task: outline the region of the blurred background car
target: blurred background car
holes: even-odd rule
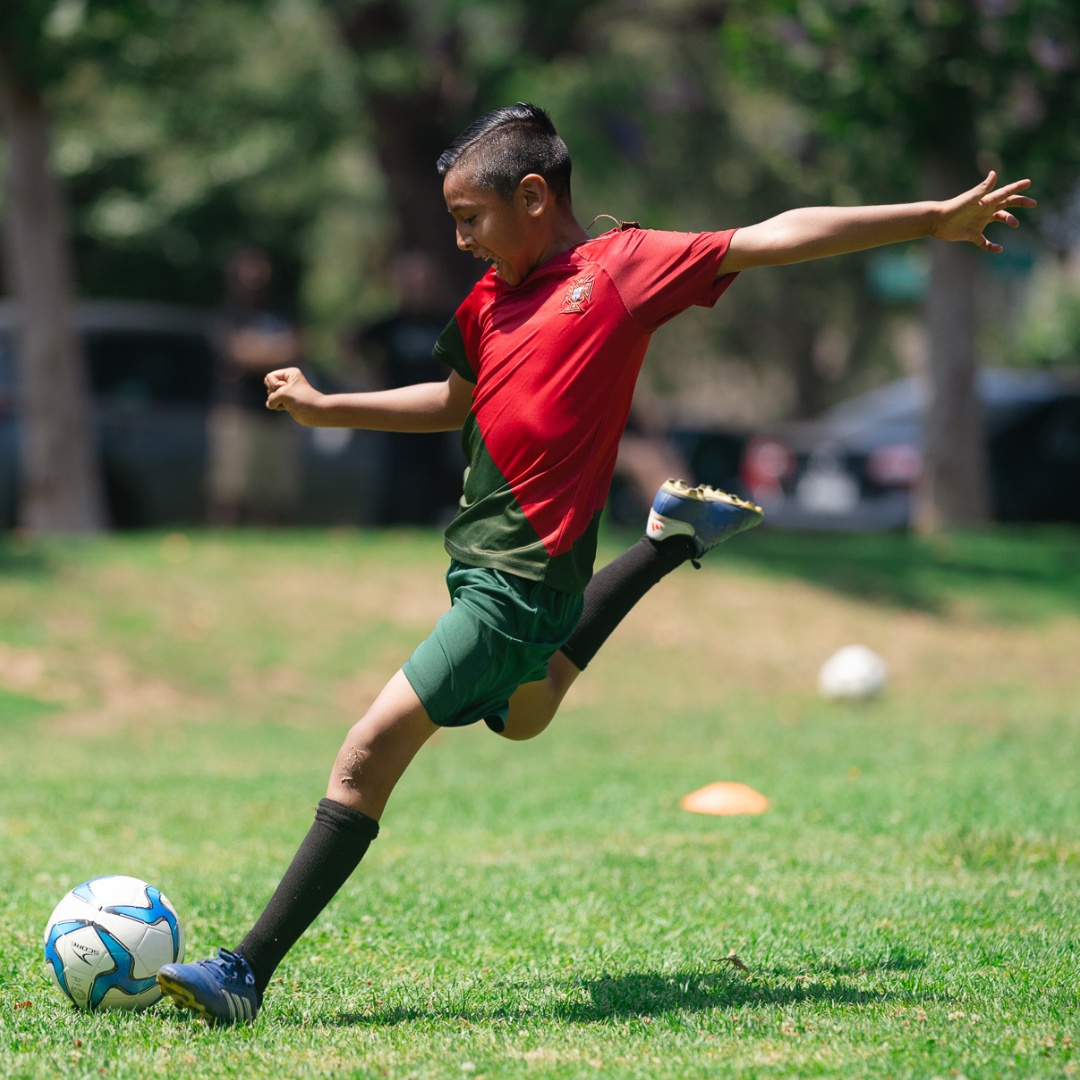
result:
[[[206,517],[207,420],[213,397],[215,362],[213,339],[214,312],[164,304],[132,301],[87,301],[76,305],[75,322],[85,347],[99,451],[111,523],[118,529],[203,523]],[[374,433],[345,429],[304,429],[301,438],[301,492],[292,516],[297,524],[369,524],[373,519],[379,454]],[[0,528],[11,528],[16,520],[18,399],[15,360],[17,309],[11,301],[0,301]],[[326,374],[311,372],[310,377],[322,390],[336,389]]]
[[[616,525],[631,528],[643,528],[659,484],[671,476],[737,493],[741,489],[740,464],[749,436],[742,431],[719,427],[686,426],[677,423],[651,433],[651,441],[657,449],[657,468],[644,473],[629,469],[621,446],[606,508],[609,521]]]
[[[741,457],[740,491],[764,507],[767,525],[784,528],[835,530],[903,529],[911,523],[914,490],[922,472],[922,429],[926,388],[920,380],[906,377],[845,401],[811,420],[791,423],[749,440]],[[981,370],[977,377],[977,392],[982,408],[988,456],[991,500],[995,519],[1002,522],[1080,522],[1080,381],[1043,371]]]

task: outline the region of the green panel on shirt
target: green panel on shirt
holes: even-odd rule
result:
[[[560,591],[574,594],[583,592],[591,575],[596,553],[599,513],[586,531],[566,553],[551,557],[529,522],[506,480],[489,456],[475,417],[470,413],[462,430],[462,447],[470,465],[465,474],[464,489],[458,513],[445,531],[445,548],[452,557],[468,565],[491,567],[531,580],[542,582]]]
[[[433,355],[435,359],[450,366],[463,378],[472,383],[476,384],[477,378],[470,365],[467,358],[464,344],[456,318],[451,319],[440,335],[433,349]]]

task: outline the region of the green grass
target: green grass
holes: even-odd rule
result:
[[[1053,530],[921,541],[899,537],[800,537],[753,533],[662,584],[634,613],[572,693],[551,731],[517,746],[478,729],[443,733],[420,755],[389,805],[382,833],[362,867],[284,963],[255,1027],[212,1031],[163,1004],[139,1015],[76,1013],[46,980],[40,937],[51,908],[68,888],[97,873],[131,873],[159,884],[182,913],[191,958],[237,940],[254,920],[307,827],[343,730],[441,611],[443,558],[434,534],[327,533],[143,535],[77,543],[0,543],[0,1077],[57,1077],[766,1077],[1019,1078],[1076,1076],[1080,1027],[1080,537]],[[816,697],[813,674],[830,650],[863,639],[890,661],[890,688],[879,702],[842,706]],[[770,797],[768,814],[715,819],[682,812],[681,795],[719,779],[744,781]]]

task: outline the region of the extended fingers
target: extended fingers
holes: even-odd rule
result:
[[[1008,205],[1036,205],[1035,200],[1020,194],[1031,186],[1031,179],[1022,179],[1003,186],[991,192],[986,198],[996,202],[1002,202]]]

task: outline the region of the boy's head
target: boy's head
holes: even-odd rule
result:
[[[538,106],[520,102],[514,105],[490,111],[471,124],[438,159],[437,168],[439,175],[445,178],[451,171],[462,170],[475,187],[496,191],[505,202],[512,199],[522,179],[532,173],[542,177],[556,200],[570,203],[571,158],[566,145],[557,133],[548,114]]]
[[[584,232],[575,220],[570,200],[570,155],[545,112],[534,105],[521,103],[486,114],[468,128],[438,160],[447,208],[455,220],[458,248],[491,263],[498,277],[511,286],[520,284],[538,264],[584,238]]]

